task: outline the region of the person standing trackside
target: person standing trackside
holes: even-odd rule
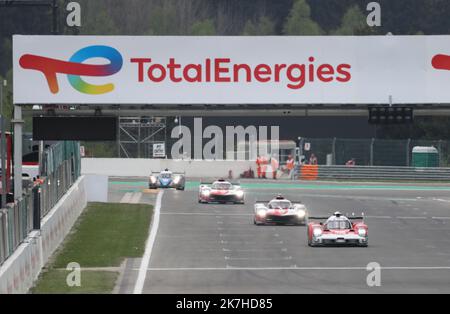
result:
[[[317,156],[316,158],[315,154],[311,154],[309,161],[309,164],[312,165],[317,165],[318,163]]]
[[[289,178],[292,179],[293,177],[295,166],[295,161],[292,156],[293,155],[288,155],[288,158],[286,162],[286,169],[288,172]]]
[[[261,170],[261,178],[266,179],[266,175],[268,162],[268,158],[264,156],[262,156],[261,158],[260,156]]]
[[[262,172],[261,169],[262,171],[261,165],[262,161],[260,156],[258,155],[256,160],[257,170],[257,176],[260,180]]]
[[[356,165],[356,163],[355,158],[354,158],[350,159],[350,160],[346,162],[346,166],[347,166],[351,167]]]
[[[277,172],[279,167],[279,163],[275,156],[274,155],[271,159],[271,163],[273,178],[274,179],[276,180],[277,178]]]

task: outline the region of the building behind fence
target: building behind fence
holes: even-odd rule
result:
[[[357,166],[395,166],[408,167],[412,166],[412,151],[415,146],[433,146],[438,150],[440,167],[446,167],[450,166],[449,154],[450,152],[450,142],[439,140],[432,141],[424,140],[410,140],[412,139],[400,140],[370,139],[342,139],[338,138],[330,139],[302,138],[300,142],[302,149],[302,153],[308,161],[312,153],[316,156],[320,165],[345,165],[346,162],[354,158]]]
[[[14,203],[9,205],[0,211],[0,266],[26,238],[28,234],[31,230],[36,229],[40,226],[40,221],[56,204],[69,189],[80,175],[81,165],[79,142],[60,142],[48,149],[44,152],[42,168],[43,175],[41,184],[37,185],[32,184],[25,188],[23,197]]]

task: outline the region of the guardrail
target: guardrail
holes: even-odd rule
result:
[[[450,168],[425,168],[403,167],[387,167],[365,166],[333,166],[311,165],[303,165],[297,168],[296,175],[295,177],[301,180],[380,180],[433,181],[450,181]]]
[[[30,231],[40,228],[40,222],[43,217],[47,215],[50,211],[70,188],[80,175],[80,166],[81,162],[79,154],[79,144],[76,142],[61,142],[46,151],[44,163],[46,177],[41,178],[41,181],[30,182],[25,187],[23,197],[13,203],[9,204],[6,209],[0,210],[0,266],[26,238]]]

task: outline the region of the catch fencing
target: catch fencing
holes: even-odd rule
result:
[[[30,231],[40,228],[40,221],[56,204],[69,189],[80,175],[81,164],[79,142],[60,142],[55,145],[50,147],[44,152],[42,168],[42,175],[41,181],[29,182],[25,187],[23,197],[0,211],[0,266],[26,238]]]
[[[400,140],[376,139],[354,139],[332,138],[302,138],[301,143],[302,153],[305,157],[307,164],[310,159],[312,154],[316,155],[319,165],[345,165],[347,161],[354,159],[357,166],[391,166],[408,167],[412,166],[412,151],[415,146],[422,146],[435,147],[439,153],[439,167],[450,167],[450,142],[441,140],[414,140],[410,139]]]
[[[297,167],[296,178],[303,180],[355,180],[378,181],[382,180],[417,181],[446,181],[450,182],[450,168],[425,168],[403,167],[388,167],[366,166],[335,166],[313,165],[301,165],[303,166]]]

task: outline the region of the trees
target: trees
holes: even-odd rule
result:
[[[190,34],[193,35],[216,35],[216,30],[213,21],[210,19],[202,21],[196,22],[191,26]]]
[[[269,18],[265,16],[263,16],[255,23],[254,23],[250,20],[248,20],[244,27],[244,29],[242,35],[246,36],[255,35],[263,35],[267,36],[272,35],[276,35],[275,23]]]
[[[282,32],[286,35],[322,35],[323,31],[319,25],[310,18],[311,13],[311,9],[306,0],[295,0],[295,1],[287,19]]]
[[[176,35],[181,34],[177,26],[177,8],[171,3],[173,2],[169,2],[156,7],[150,12],[148,19],[149,23],[148,35]]]
[[[357,5],[353,5],[347,10],[342,19],[341,24],[339,28],[332,32],[333,35],[366,35],[372,32],[371,28],[367,25],[366,18],[366,14],[365,16]]]

